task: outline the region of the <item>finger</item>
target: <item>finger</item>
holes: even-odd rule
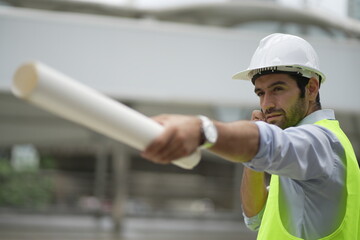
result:
[[[190,151],[186,143],[181,136],[180,136],[176,134],[171,140],[168,145],[164,147],[157,157],[159,157],[159,161],[167,163],[180,158],[186,156],[190,154]]]
[[[162,156],[163,157],[159,160],[163,163],[169,163],[175,160],[177,160],[190,154],[186,154],[183,148],[177,147],[171,151],[168,151],[166,155]]]
[[[166,121],[169,117],[169,115],[163,114],[161,115],[159,115],[151,117],[151,119],[161,124],[162,125],[164,125],[164,121],[165,123]]]
[[[163,134],[153,140],[147,148],[142,152],[141,156],[155,162],[158,162],[161,157],[164,153],[163,153],[168,147],[172,140],[173,137],[174,139],[175,129],[173,128],[166,128]]]
[[[254,110],[252,113],[251,120],[256,121],[264,121],[265,119],[265,117],[263,113],[261,112],[263,111],[258,110]]]
[[[165,164],[169,163],[173,160],[179,155],[178,152],[178,145],[176,144],[175,137],[171,137],[169,140],[162,148],[158,149],[158,151],[154,153],[153,157],[152,157],[154,162],[159,163]]]

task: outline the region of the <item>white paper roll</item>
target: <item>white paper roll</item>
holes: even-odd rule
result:
[[[61,73],[39,62],[30,62],[19,67],[16,72],[13,80],[12,91],[15,96],[26,100],[44,109],[57,115],[85,126],[97,132],[142,151],[151,141],[162,133],[164,127],[142,114],[118,102],[85,85],[80,83]],[[178,166],[187,169],[191,169],[199,163],[201,155],[199,150],[190,156],[172,162]]]

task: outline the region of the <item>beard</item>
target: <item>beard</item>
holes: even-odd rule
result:
[[[286,129],[286,128],[295,126],[303,119],[306,114],[306,108],[305,99],[299,97],[297,101],[293,105],[288,108],[288,112],[282,109],[270,109],[265,112],[267,114],[272,114],[276,113],[277,114],[281,114],[281,115],[278,119],[270,120],[266,120],[267,123],[273,124],[281,128],[282,129]]]

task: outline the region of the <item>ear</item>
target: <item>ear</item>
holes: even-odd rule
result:
[[[317,78],[311,77],[313,78],[310,78],[308,83],[306,87],[306,91],[308,95],[310,101],[316,101],[316,98],[318,94],[319,90],[319,80],[315,79]]]

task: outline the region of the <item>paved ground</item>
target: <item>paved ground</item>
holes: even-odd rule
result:
[[[171,219],[132,218],[128,218],[124,221],[122,234],[114,234],[112,230],[112,224],[109,218],[104,218],[97,220],[88,216],[57,216],[6,214],[0,214],[0,240],[252,240],[256,238],[256,235],[248,230],[241,222],[218,220]]]

